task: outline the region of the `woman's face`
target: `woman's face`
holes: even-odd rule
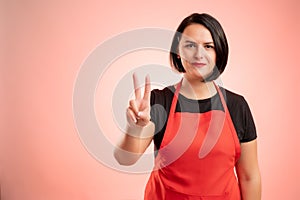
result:
[[[178,46],[179,54],[182,64],[186,72],[184,76],[189,79],[197,79],[203,80],[211,74],[215,65],[216,61],[216,54],[213,41],[211,34],[207,28],[200,24],[191,24],[184,29],[183,33]]]

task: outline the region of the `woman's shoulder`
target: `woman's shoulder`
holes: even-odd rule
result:
[[[226,89],[222,89],[222,93],[225,94],[224,97],[226,100],[227,106],[236,129],[240,142],[248,142],[253,140],[257,137],[255,124],[254,121],[250,108],[246,100],[243,95],[236,93]]]
[[[248,106],[247,103],[247,102],[244,96],[243,95],[236,92],[234,92],[231,90],[227,89],[223,87],[220,87],[221,90],[225,100],[226,101],[228,106],[233,107],[241,107]]]
[[[153,89],[151,92],[151,105],[156,104],[161,104],[163,105],[168,101],[172,99],[174,94],[174,90],[175,90],[173,85],[172,85],[159,89]]]
[[[170,86],[166,86],[162,88],[157,88],[152,90],[151,93],[152,95],[152,93],[156,95],[165,95],[169,93],[173,93],[175,88],[174,89],[174,85],[168,85]]]

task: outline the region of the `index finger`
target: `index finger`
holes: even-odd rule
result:
[[[150,103],[150,94],[151,90],[150,77],[148,74],[145,79],[145,84],[144,95],[143,99],[149,101]]]
[[[133,80],[134,88],[135,98],[137,99],[141,99],[141,89],[140,89],[137,77],[135,73],[133,73]]]

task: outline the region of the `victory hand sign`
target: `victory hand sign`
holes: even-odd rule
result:
[[[139,86],[138,80],[136,74],[133,74],[133,81],[134,87],[135,99],[130,100],[129,103],[129,107],[127,108],[126,117],[127,115],[127,120],[130,126],[135,125],[137,125],[143,127],[147,125],[149,123],[150,119],[150,91],[151,93],[150,77],[147,75],[145,79],[144,94],[142,97],[141,93],[141,89]]]

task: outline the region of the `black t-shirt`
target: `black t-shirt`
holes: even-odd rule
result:
[[[247,142],[254,140],[257,137],[255,124],[249,107],[246,101],[243,96],[239,95],[221,87],[220,88],[225,100],[231,117],[239,139],[240,143]],[[163,138],[169,113],[175,90],[175,86],[169,86],[161,90],[155,89],[151,91],[151,98],[150,102],[151,106],[151,120],[155,125],[155,129],[154,142],[156,149],[159,149]],[[210,98],[201,100],[197,100],[189,99],[184,96],[179,94],[175,112],[204,113],[213,110],[224,110],[220,98],[218,94],[216,94]]]

